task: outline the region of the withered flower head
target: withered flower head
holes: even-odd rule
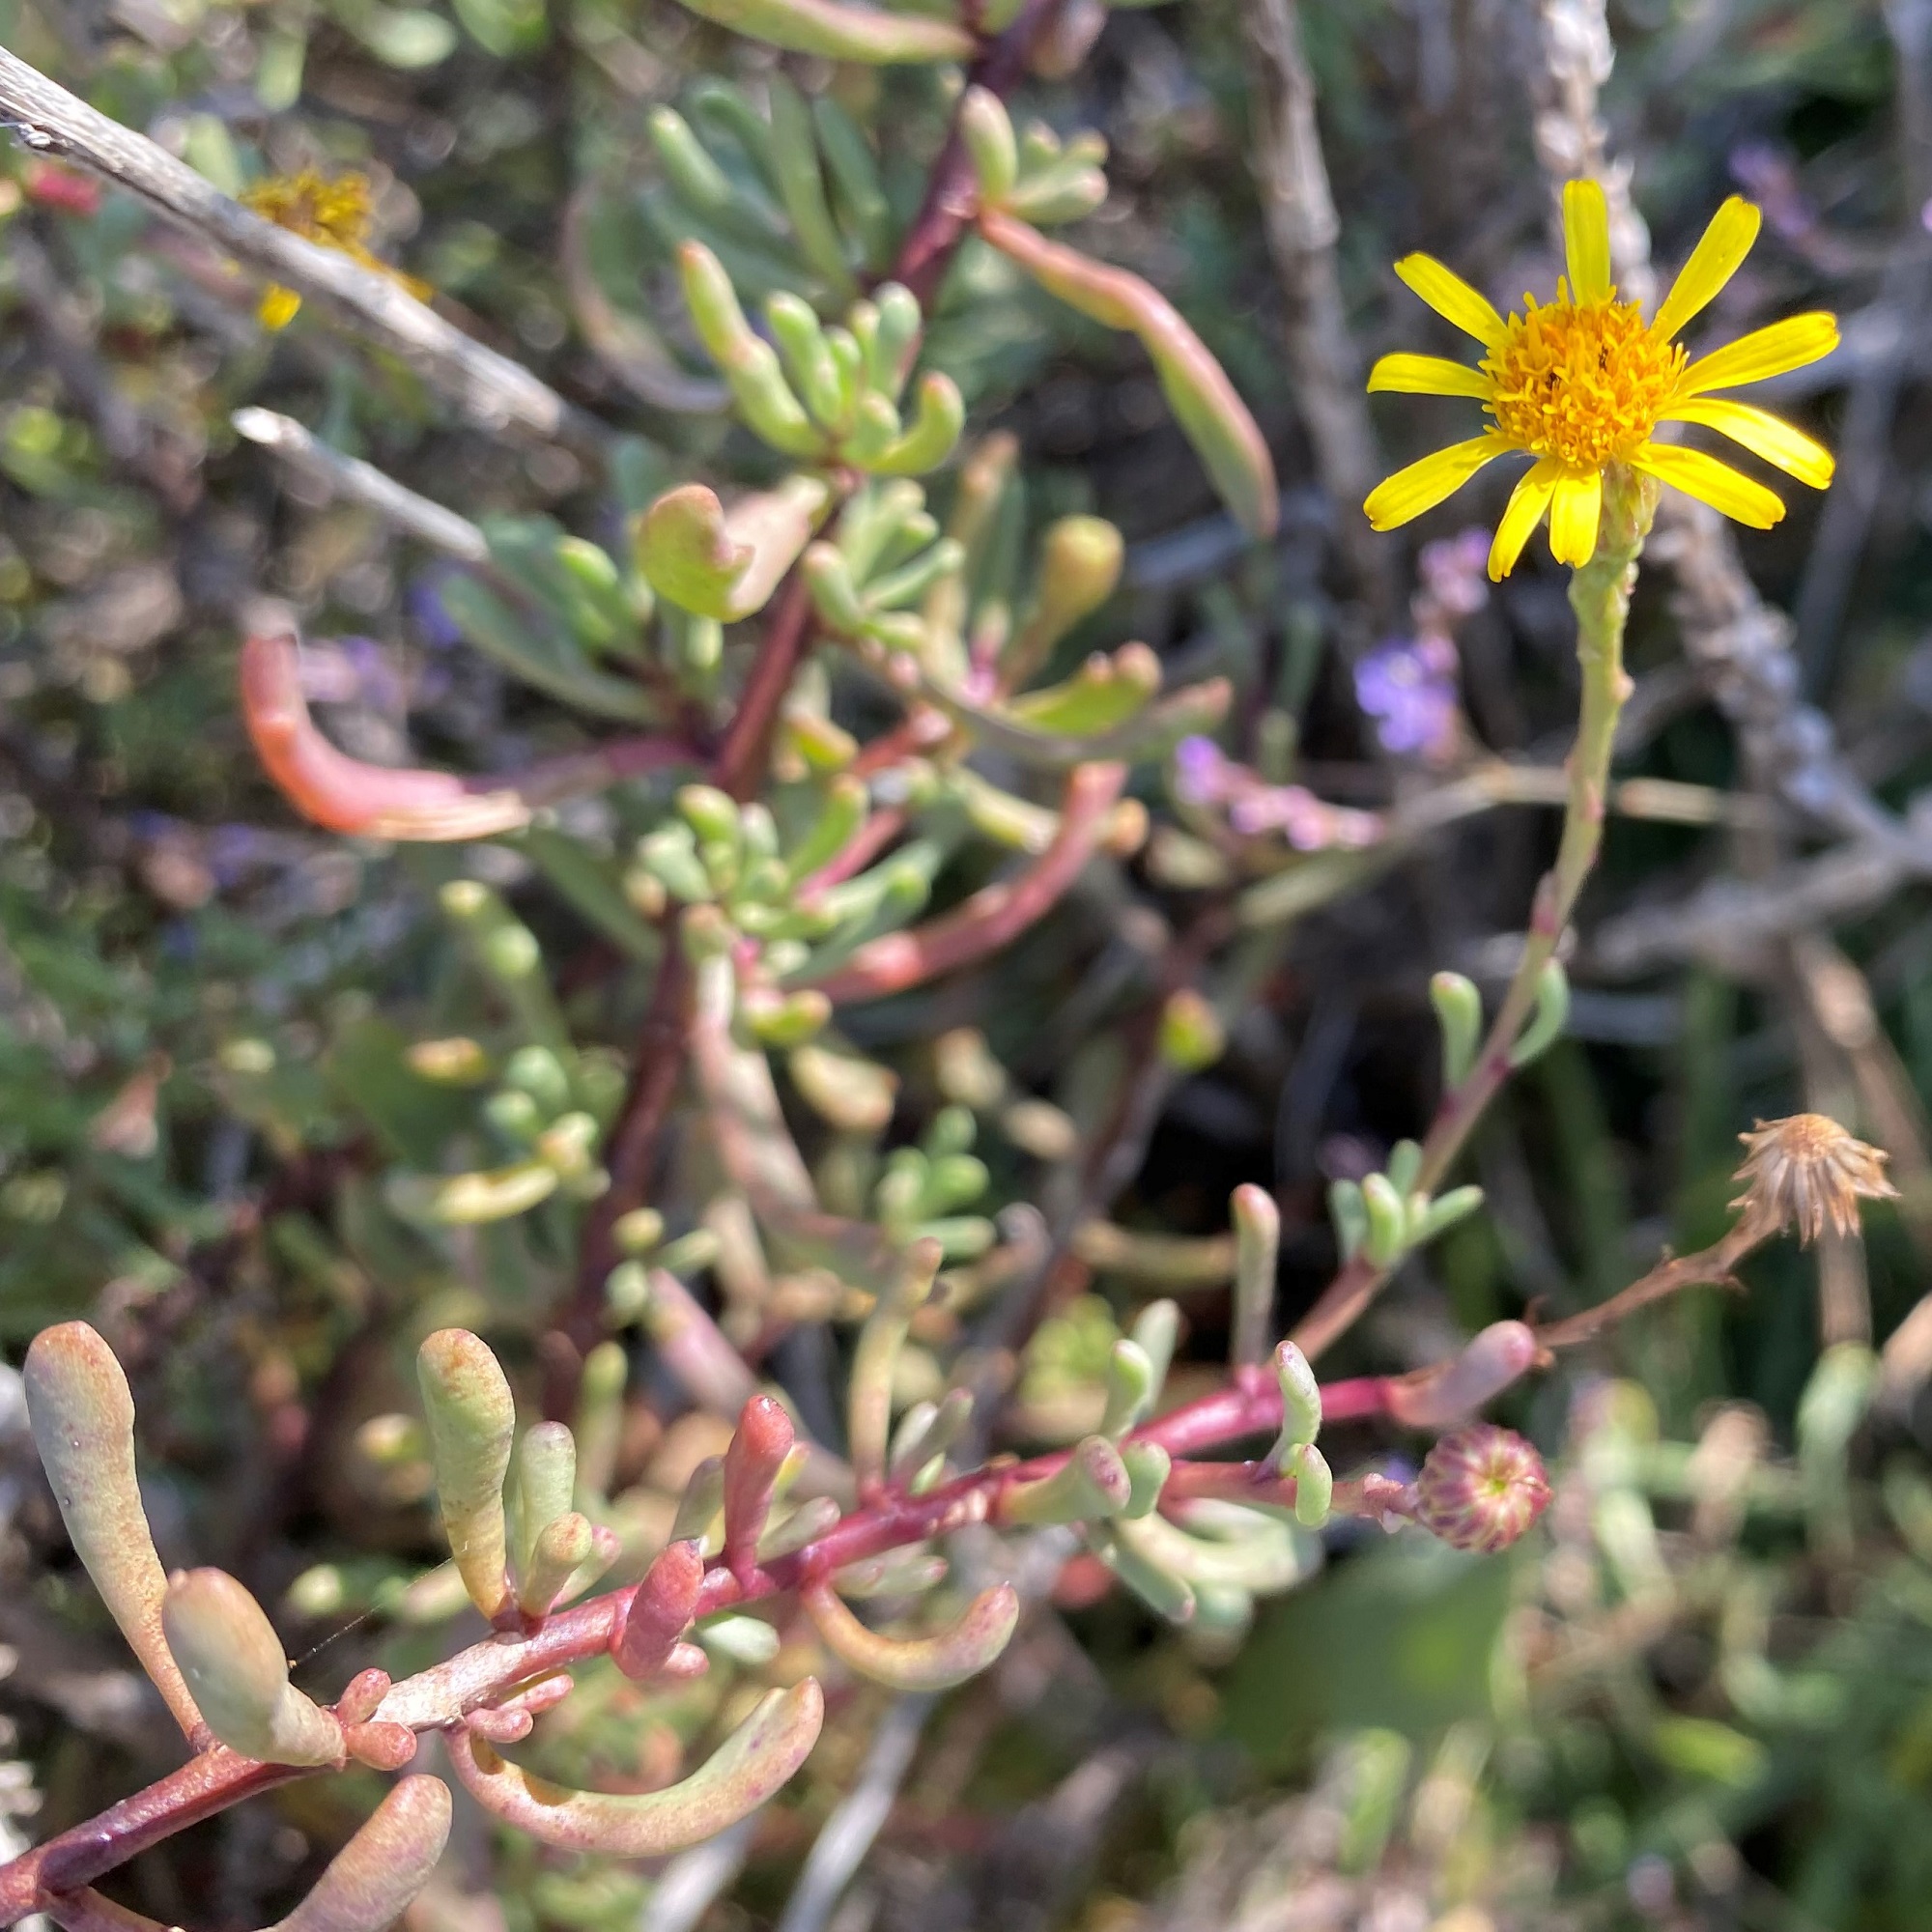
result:
[[[1748,1151],[1735,1178],[1747,1183],[1746,1192],[1729,1205],[1744,1209],[1744,1224],[1771,1230],[1795,1225],[1803,1244],[1810,1244],[1829,1223],[1840,1235],[1856,1232],[1860,1225],[1859,1199],[1895,1198],[1897,1190],[1884,1176],[1887,1153],[1861,1141],[1829,1117],[1804,1112],[1767,1123],[1759,1121],[1754,1131],[1739,1135]]]
[[[1551,1492],[1541,1457],[1533,1445],[1517,1434],[1489,1423],[1476,1423],[1441,1437],[1428,1455],[1414,1490],[1414,1519],[1451,1547],[1492,1554],[1514,1543],[1535,1523],[1550,1501]]]

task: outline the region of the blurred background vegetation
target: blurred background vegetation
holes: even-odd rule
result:
[[[1932,1243],[1932,413],[1924,407],[1932,267],[1932,7],[1900,0],[1627,0],[1603,111],[1661,262],[1676,263],[1727,191],[1764,205],[1768,238],[1723,299],[1725,323],[1807,305],[1840,312],[1847,347],[1776,398],[1840,450],[1839,492],[1740,546],[1762,599],[1796,615],[1754,713],[1688,636],[1683,585],[1647,569],[1631,633],[1637,692],[1621,774],[1695,788],[1696,812],[1618,814],[1585,905],[1570,1036],[1494,1107],[1470,1162],[1491,1206],[1408,1267],[1343,1365],[1409,1366],[1530,1305],[1570,1313],[1722,1228],[1741,1128],[1803,1106],[1835,1114],[1889,1150],[1902,1199],[1856,1244],[1757,1256],[1742,1294],[1700,1293],[1644,1315],[1505,1407],[1548,1452],[1559,1492],[1545,1527],[1504,1559],[1348,1538],[1237,1646],[1159,1631],[1121,1600],[1063,1604],[990,1675],[930,1712],[853,1699],[786,1804],[675,1890],[667,1875],[541,1853],[469,1817],[412,1925],[472,1932],[706,1925],[1391,1931],[1635,1926],[1916,1932],[1932,1911],[1932,1333],[1919,1300]],[[648,118],[707,75],[757,84],[779,58],[659,0],[0,0],[0,41],[233,192],[308,169],[369,176],[377,251],[614,433],[592,450],[485,432],[312,313],[265,331],[255,285],[126,199],[12,146],[0,165],[0,1348],[86,1313],[130,1364],[164,1557],[227,1564],[274,1606],[311,1686],[440,1655],[457,1605],[440,1596],[406,1365],[427,1327],[482,1322],[526,1373],[572,1264],[567,1210],[433,1243],[394,1209],[385,1175],[438,1164],[468,1102],[409,1070],[408,1042],[485,1030],[493,1005],[437,895],[458,874],[497,886],[538,935],[575,1037],[619,1061],[644,1009],[648,934],[538,838],[452,850],[341,840],[298,822],[258,770],[234,699],[238,643],[266,608],[293,611],[308,640],[307,688],[335,741],[370,760],[505,769],[582,744],[583,727],[480,648],[462,567],[237,432],[237,409],[271,408],[486,528],[501,563],[544,520],[617,549],[626,513],[725,448],[727,427],[671,290],[679,216]],[[1255,165],[1269,72],[1234,0],[1116,12],[1071,80],[1033,80],[1015,105],[1109,139],[1112,192],[1083,244],[1150,276],[1198,327],[1267,430],[1285,486],[1283,535],[1250,549],[1217,511],[1136,350],[1052,308],[978,249],[951,282],[929,355],[1024,452],[1028,522],[1091,509],[1126,533],[1125,584],[1085,639],[1145,639],[1179,677],[1232,676],[1230,755],[1367,809],[1435,781],[1357,701],[1414,582],[1393,538],[1358,578],[1357,507],[1325,490],[1281,348],[1286,304]],[[1335,1261],[1322,1193],[1426,1122],[1435,1073],[1426,978],[1445,964],[1493,981],[1548,849],[1553,814],[1520,807],[1469,819],[1270,937],[1223,1058],[1175,1086],[1104,1215],[1124,1230],[1216,1236],[1233,1182],[1259,1180],[1284,1204],[1283,1319],[1308,1305]],[[1533,0],[1301,0],[1356,355],[1414,339],[1386,264],[1420,245],[1491,289],[1547,288],[1555,273],[1535,117],[1551,106],[1551,46],[1591,10]],[[10,1830],[42,1837],[166,1767],[164,1736],[65,1550],[8,1383],[1,1497]],[[1124,1044],[1119,998],[1186,897],[1151,865],[1074,903],[972,980],[855,1015],[850,1037],[906,1081],[899,1138],[915,1142],[953,1091],[933,1040],[977,1026],[1015,1085],[1081,1119],[1080,1082]],[[272,1918],[360,1813],[348,1779],[245,1806],[135,1862],[128,1901],[207,1928]],[[1543,557],[1463,617],[1452,766],[1480,749],[1552,765],[1568,739],[1576,689],[1561,575]],[[899,218],[916,203],[949,106],[936,72],[785,60],[793,78],[871,131]],[[641,1341],[599,1417],[611,1469],[661,1512],[717,1432],[678,1406]],[[1034,1409],[1091,1386],[1118,1322],[1155,1289],[1089,1244],[1025,1370]],[[555,1750],[605,1775],[648,1778],[658,1727],[693,1731],[732,1690],[724,1669],[673,1706],[613,1681],[574,1703]],[[895,1803],[870,1857],[832,1901],[793,1889],[819,1826],[891,1747]],[[664,810],[648,788],[566,809],[582,845],[619,851]],[[1436,406],[1376,409],[1391,464],[1438,441]],[[1195,1360],[1223,1345],[1226,1272],[1185,1295]],[[988,1150],[990,1211],[1035,1186],[1021,1147]],[[1448,539],[1476,512],[1450,505],[1421,534]]]

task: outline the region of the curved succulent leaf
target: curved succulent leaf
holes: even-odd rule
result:
[[[333,1861],[300,1905],[267,1932],[384,1932],[425,1886],[440,1857],[450,1831],[452,1808],[449,1788],[436,1777],[414,1775],[399,1781]]]
[[[990,1665],[1005,1649],[1017,1625],[1019,1603],[1011,1584],[1002,1582],[978,1595],[952,1626],[928,1635],[897,1638],[871,1630],[856,1617],[826,1580],[806,1589],[801,1598],[826,1648],[858,1673],[901,1691],[937,1690],[957,1686]]]
[[[312,822],[332,831],[401,841],[439,842],[472,839],[520,828],[529,822],[532,809],[517,791],[443,772],[382,767],[350,757],[328,742],[313,723],[299,685],[295,643],[288,638],[255,637],[246,639],[240,660],[242,719],[263,768],[298,812]]]
[[[1265,440],[1216,359],[1166,298],[1137,275],[1094,261],[1043,236],[1024,222],[995,210],[980,214],[980,229],[988,242],[1019,264],[1047,291],[1097,323],[1137,334],[1154,363],[1170,405],[1231,512],[1252,537],[1272,535],[1279,519],[1278,487]]]
[[[533,1776],[499,1756],[488,1744],[459,1729],[448,1737],[451,1759],[461,1781],[486,1811],[551,1846],[637,1858],[664,1856],[714,1836],[768,1801],[796,1773],[815,1744],[823,1719],[823,1696],[816,1680],[808,1678],[789,1690],[773,1690],[700,1769],[671,1787],[644,1795],[618,1795],[574,1790]]]
[[[72,1545],[111,1614],[185,1732],[192,1736],[203,1720],[166,1642],[161,1614],[167,1584],[141,1502],[134,1458],[132,1396],[119,1361],[102,1338],[85,1322],[72,1321],[43,1331],[28,1350],[23,1375],[31,1431]]]
[[[794,475],[774,491],[744,497],[726,511],[713,491],[696,483],[668,492],[653,504],[638,527],[637,552],[640,568],[653,588],[681,608],[726,623],[760,611],[803,549],[829,498],[826,485],[814,478]]]

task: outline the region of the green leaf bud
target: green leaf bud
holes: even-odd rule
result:
[[[877,319],[867,353],[869,386],[895,402],[901,393],[921,339],[923,319],[917,298],[902,284],[888,281],[872,291],[871,303]]]
[[[1365,1178],[1361,1184],[1361,1198],[1368,1225],[1365,1252],[1370,1262],[1378,1268],[1390,1267],[1401,1258],[1406,1243],[1406,1215],[1405,1204],[1385,1175],[1374,1174]]]
[[[693,132],[681,115],[668,106],[655,109],[646,119],[646,129],[673,190],[696,214],[715,216],[730,212],[737,197],[731,183]]]
[[[1012,123],[999,96],[982,87],[969,88],[957,111],[957,126],[973,162],[982,206],[1005,204],[1018,180],[1018,150]]]
[[[1387,1178],[1394,1190],[1406,1200],[1412,1194],[1421,1170],[1422,1151],[1418,1143],[1410,1139],[1402,1139],[1391,1149],[1386,1167]]]
[[[518,1606],[528,1617],[544,1617],[561,1601],[580,1570],[593,1559],[594,1528],[586,1517],[573,1510],[554,1519],[536,1536],[527,1566],[521,1575],[517,1592]]]
[[[1359,1251],[1368,1235],[1368,1219],[1360,1185],[1351,1179],[1338,1179],[1330,1183],[1327,1193],[1329,1210],[1342,1259],[1347,1263]]]
[[[559,1056],[548,1046],[527,1045],[517,1050],[505,1065],[501,1078],[507,1087],[520,1090],[536,1101],[547,1118],[553,1118],[569,1108],[571,1089],[570,1078]]]
[[[1332,1474],[1322,1455],[1313,1442],[1304,1442],[1291,1448],[1281,1463],[1281,1473],[1294,1481],[1296,1488],[1294,1506],[1296,1521],[1306,1528],[1319,1529],[1325,1523],[1330,1513],[1333,1486]]]
[[[657,1248],[664,1239],[665,1226],[663,1215],[656,1208],[641,1208],[626,1211],[612,1225],[611,1231],[612,1240],[618,1250],[628,1256],[643,1256]]]
[[[1127,1442],[1121,1449],[1122,1462],[1129,1477],[1130,1488],[1128,1499],[1121,1514],[1127,1521],[1147,1518],[1155,1508],[1172,1466],[1170,1453],[1159,1444],[1151,1442]]]
[[[1189,1074],[1204,1070],[1217,1062],[1226,1050],[1226,1032],[1213,1006],[1193,988],[1179,987],[1163,1004],[1156,1039],[1161,1060],[1178,1072]]]
[[[1310,1363],[1297,1346],[1291,1341],[1283,1341],[1275,1350],[1274,1367],[1282,1397],[1283,1423],[1275,1453],[1276,1461],[1294,1447],[1317,1440],[1321,1424],[1322,1411],[1321,1391]]]
[[[1154,1382],[1152,1366],[1143,1350],[1130,1339],[1117,1340],[1110,1352],[1105,1382],[1105,1406],[1098,1433],[1110,1440],[1117,1441],[1145,1418],[1153,1400]]]
[[[1132,1481],[1120,1453],[1103,1435],[1090,1435],[1075,1446],[1060,1469],[1041,1479],[1023,1483],[1008,1492],[1001,1504],[1002,1520],[1014,1523],[1037,1525],[1096,1521],[1119,1515],[1132,1498]]]
[[[820,617],[831,629],[848,636],[863,636],[868,620],[843,556],[835,545],[819,541],[810,546],[804,554],[803,570]]]
[[[765,319],[779,346],[786,373],[808,409],[823,427],[836,433],[842,425],[846,410],[845,387],[820,321],[810,305],[789,291],[779,291],[766,299]]]
[[[1232,1343],[1233,1361],[1237,1368],[1258,1367],[1264,1361],[1276,1290],[1280,1223],[1279,1209],[1273,1198],[1259,1186],[1245,1183],[1235,1190],[1230,1202],[1236,1247]]]
[[[784,994],[769,988],[749,988],[741,995],[738,1010],[749,1032],[760,1045],[782,1051],[803,1045],[821,1033],[832,1017],[832,1003],[822,992],[810,988]]]
[[[874,457],[854,459],[877,474],[920,475],[937,468],[951,456],[963,431],[965,415],[962,394],[952,379],[941,372],[930,371],[920,380],[913,422]]]
[[[1419,1246],[1430,1241],[1478,1209],[1484,1201],[1484,1190],[1479,1185],[1467,1185],[1450,1191],[1426,1204],[1419,1213],[1411,1213],[1409,1234],[1410,1245]]]
[[[412,1044],[406,1055],[409,1065],[421,1078],[440,1084],[460,1087],[479,1085],[490,1077],[492,1064],[489,1055],[475,1040],[465,1037],[420,1041]]]
[[[555,1192],[560,1178],[555,1168],[542,1159],[529,1159],[492,1170],[467,1172],[440,1179],[411,1175],[394,1175],[384,1191],[392,1208],[406,1219],[442,1226],[483,1225],[526,1213]]]
[[[514,1570],[520,1581],[529,1577],[538,1536],[553,1522],[572,1510],[575,1501],[577,1456],[575,1436],[566,1424],[546,1421],[531,1427],[519,1440],[514,1455],[512,1491],[515,1506]]]

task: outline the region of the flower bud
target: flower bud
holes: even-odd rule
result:
[[[1478,1422],[1440,1439],[1429,1454],[1415,1487],[1415,1520],[1454,1548],[1492,1553],[1510,1546],[1534,1524],[1550,1500],[1551,1492],[1540,1454],[1524,1437],[1493,1425]]]
[[[1233,1332],[1234,1360],[1236,1368],[1259,1366],[1265,1357],[1267,1332],[1275,1296],[1280,1223],[1279,1210],[1274,1199],[1259,1186],[1245,1183],[1235,1189],[1231,1201],[1236,1247]]]

